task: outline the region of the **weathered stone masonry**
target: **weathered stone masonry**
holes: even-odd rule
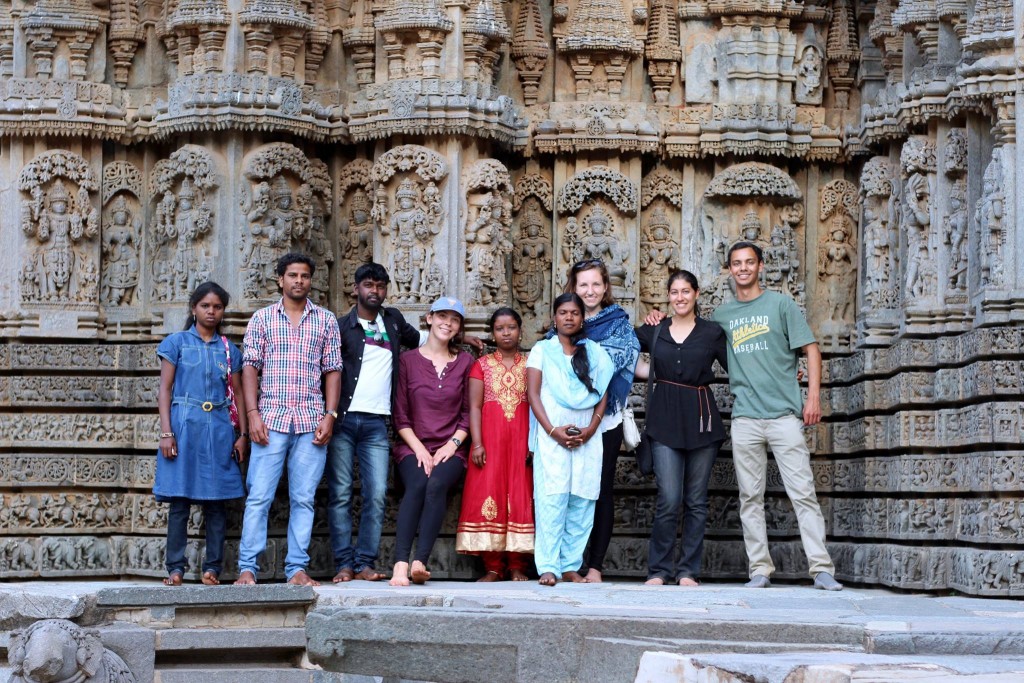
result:
[[[510,302],[527,317],[527,342],[537,339],[568,263],[593,256],[609,264],[616,299],[638,316],[667,302],[663,286],[672,267],[685,266],[700,276],[706,310],[731,295],[723,253],[740,236],[764,245],[766,286],[792,295],[806,311],[826,353],[823,425],[807,433],[839,578],[860,583],[994,595],[1024,595],[1024,473],[1021,326],[1024,315],[1024,185],[1016,135],[1024,53],[1024,4],[1004,0],[755,0],[444,0],[109,0],[0,0],[0,517],[0,577],[161,575],[165,510],[150,497],[157,432],[155,340],[181,326],[190,289],[210,277],[233,293],[227,330],[238,336],[252,312],[276,298],[273,263],[286,250],[306,250],[318,262],[314,299],[339,311],[349,308],[353,269],[370,257],[388,265],[392,299],[414,319],[442,292],[463,298],[474,330],[494,307]],[[622,459],[610,575],[643,576],[654,487]],[[705,564],[708,577],[737,578],[746,573],[728,447],[715,471]],[[793,513],[773,472],[767,513],[779,576],[798,578],[806,572]],[[455,505],[434,575],[468,578],[474,567],[451,549]],[[276,505],[266,577],[282,574],[286,510]],[[311,554],[318,573],[331,570],[322,509]],[[191,555],[201,558],[201,515],[196,511]],[[388,518],[383,553],[390,560],[393,518]],[[715,393],[728,411],[724,384]]]

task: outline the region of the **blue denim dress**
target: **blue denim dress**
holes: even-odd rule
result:
[[[174,498],[186,498],[194,500],[223,500],[243,497],[245,493],[241,472],[232,455],[235,436],[230,420],[226,395],[228,360],[220,335],[205,343],[194,326],[188,330],[172,334],[161,342],[157,350],[158,356],[175,366],[175,375],[172,391],[171,428],[176,437],[178,456],[173,460],[165,458],[158,449],[154,493],[157,500],[164,501]],[[235,345],[230,343],[231,373],[241,372],[243,355]]]

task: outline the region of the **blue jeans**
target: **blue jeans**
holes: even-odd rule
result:
[[[327,464],[328,502],[327,509],[335,572],[347,567],[357,573],[367,568],[374,569],[378,556],[383,523],[389,461],[389,443],[385,416],[367,413],[346,413],[340,427],[329,443]],[[352,542],[353,463],[358,457],[362,509],[355,549]]]
[[[223,500],[211,500],[193,501],[187,498],[173,498],[169,503],[167,536],[166,543],[166,566],[168,573],[184,573],[186,560],[185,555],[187,544],[187,526],[193,502],[202,506],[206,538],[205,555],[202,571],[211,571],[219,575],[222,569],[226,528],[226,508]]]
[[[691,450],[676,449],[652,440],[653,463],[658,489],[655,514],[649,547],[648,578],[658,577],[672,583],[683,577],[696,579],[700,573],[706,521],[708,509],[708,483],[720,444],[715,444]],[[675,555],[676,537],[680,511],[683,516],[682,538],[678,564]]]
[[[246,500],[239,554],[239,572],[250,571],[255,576],[259,570],[256,558],[266,549],[268,513],[284,468],[287,463],[290,510],[287,535],[288,547],[285,563],[285,576],[289,579],[308,565],[309,560],[308,549],[310,544],[314,513],[314,496],[325,466],[326,446],[317,446],[312,443],[314,432],[289,434],[269,430],[269,445],[263,446],[253,443],[247,478],[249,493]]]

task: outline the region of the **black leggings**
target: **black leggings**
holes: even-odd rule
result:
[[[409,562],[413,539],[419,535],[414,559],[426,565],[446,515],[448,491],[458,483],[465,470],[465,462],[457,456],[453,456],[446,461],[434,466],[428,478],[414,454],[403,458],[396,466],[406,489],[399,505],[397,521],[395,562]]]
[[[593,527],[588,549],[579,573],[585,573],[591,568],[603,572],[603,565],[612,535],[614,523],[614,512],[613,493],[616,465],[623,439],[623,429],[621,424],[614,428],[603,433],[603,459],[599,498],[596,502]]]

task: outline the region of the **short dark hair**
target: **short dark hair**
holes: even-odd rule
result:
[[[283,277],[289,266],[298,263],[306,264],[309,267],[311,276],[315,271],[315,263],[311,257],[305,254],[296,252],[289,252],[280,257],[277,262],[276,271],[278,277]]]
[[[386,284],[390,283],[390,278],[388,273],[384,266],[375,262],[368,262],[359,266],[355,272],[354,279],[354,283],[358,284],[366,280],[373,280],[383,282]]]
[[[758,245],[752,242],[746,241],[740,241],[733,244],[729,249],[727,255],[727,264],[731,262],[731,258],[734,252],[743,249],[753,249],[759,263],[764,263],[764,257],[762,248]]]
[[[504,306],[495,310],[488,319],[487,329],[493,332],[494,326],[499,317],[512,317],[516,322],[520,329],[524,323],[520,314],[510,307]]]

